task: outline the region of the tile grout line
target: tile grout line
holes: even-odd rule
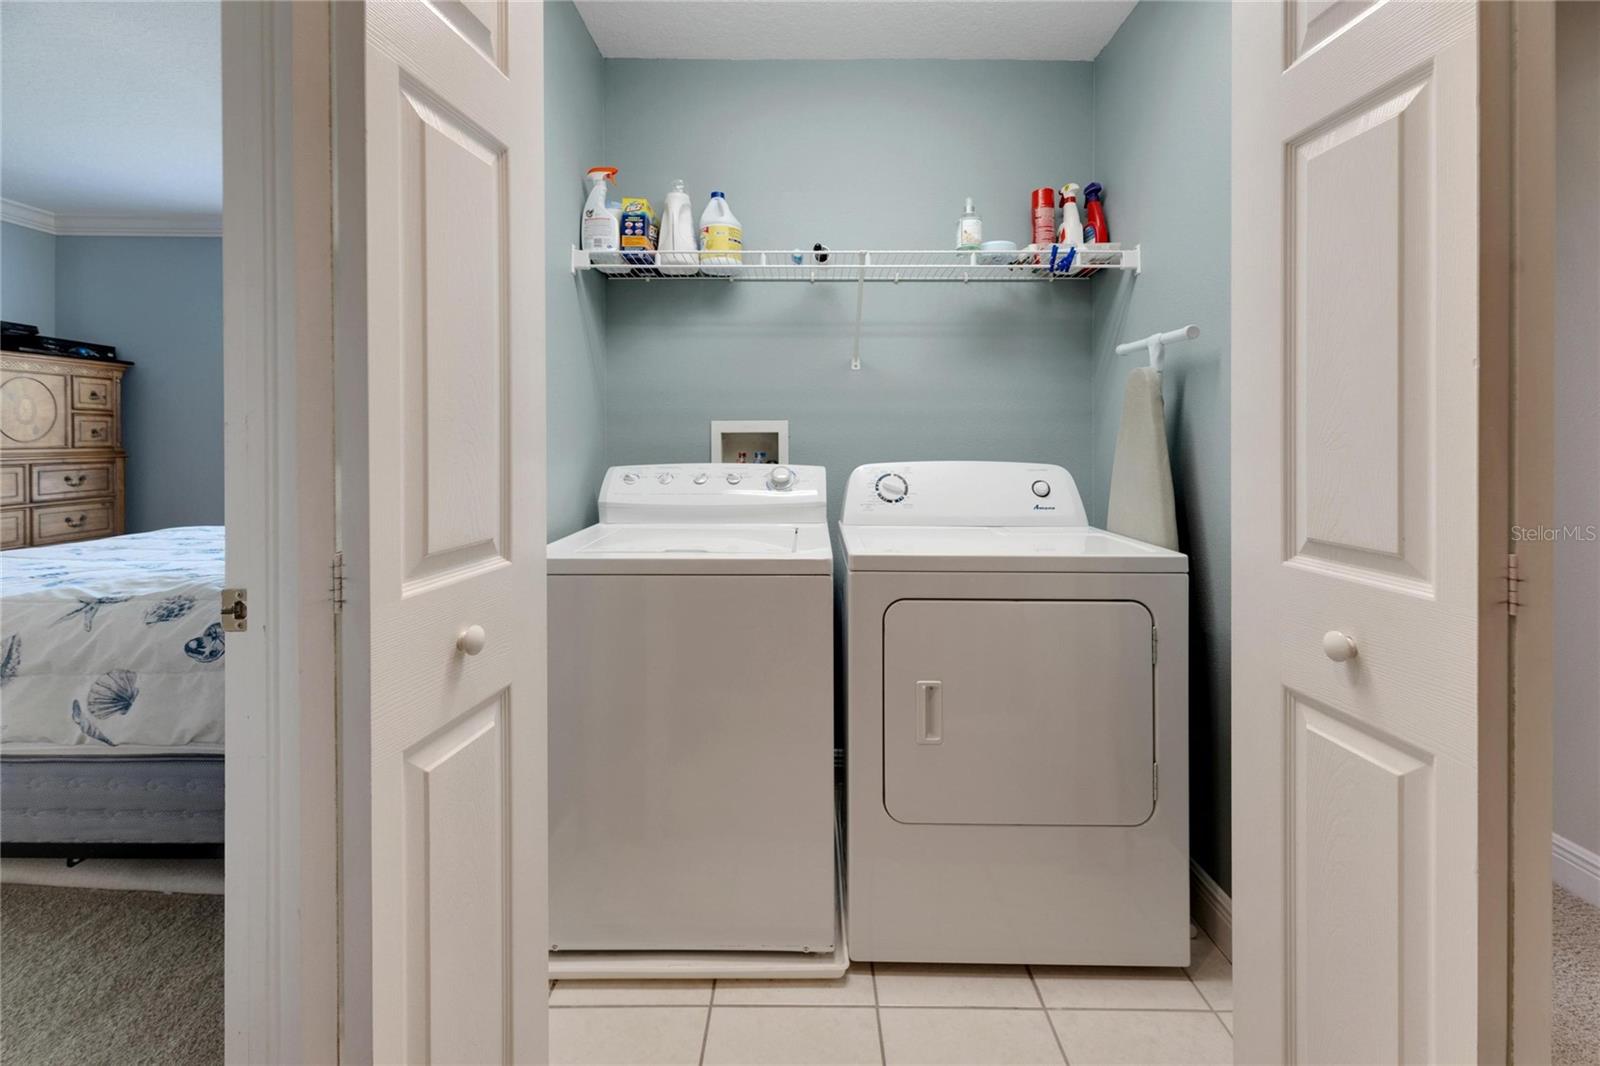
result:
[[[1039,1002],[1040,1008],[1044,1013],[1045,1019],[1061,1055],[1064,1066],[1071,1066],[1070,1060],[1065,1051],[1064,1045],[1058,1032],[1055,1027],[1053,1019],[1045,1003],[1032,966],[1028,965],[1024,967]]]
[[[873,1001],[874,1015],[877,1031],[880,1054],[880,1063],[887,1065],[886,1049],[883,1035],[881,1009],[876,978],[876,962],[868,963],[873,992]]]
[[[709,1030],[711,1022],[711,1014],[714,1006],[717,978],[712,978],[706,1006],[706,1019],[702,1034],[702,1043],[697,1066],[704,1066],[705,1059],[709,1037]]]

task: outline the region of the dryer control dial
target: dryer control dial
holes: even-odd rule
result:
[[[795,472],[790,468],[783,466],[775,466],[770,474],[768,481],[770,488],[777,491],[786,491],[792,488],[796,480]]]
[[[1041,498],[1045,498],[1049,496],[1052,490],[1049,482],[1042,480],[1035,480],[1032,484],[1032,491],[1035,496]]]
[[[910,488],[904,476],[892,473],[886,473],[877,478],[875,484],[876,493],[881,500],[888,503],[898,503],[904,500]]]

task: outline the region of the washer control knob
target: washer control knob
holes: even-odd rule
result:
[[[1052,491],[1049,482],[1042,480],[1035,480],[1031,486],[1033,494],[1037,497],[1042,498],[1048,497]]]
[[[785,491],[793,487],[796,479],[795,472],[790,468],[783,466],[775,466],[769,476],[769,486],[773,489],[779,491]]]
[[[669,484],[673,480],[674,476],[671,472],[663,472],[658,474],[656,480],[663,485]]]
[[[902,475],[890,473],[879,476],[875,484],[876,493],[881,500],[890,503],[897,503],[902,501],[908,493],[908,483]]]
[[[708,481],[708,475],[703,472],[698,474],[694,477],[693,482],[696,485],[705,485]]]
[[[726,476],[726,480],[729,485],[737,485],[742,481],[743,477],[739,472],[729,472]]]
[[[630,472],[624,474],[622,478],[623,483],[629,485],[635,484],[639,479],[638,474]]]

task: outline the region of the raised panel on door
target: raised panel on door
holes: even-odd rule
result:
[[[505,557],[510,518],[506,475],[508,342],[506,328],[505,149],[497,140],[419,85],[402,78],[400,171],[405,435],[404,477],[408,587]]]
[[[411,1062],[483,1063],[510,1061],[508,957],[510,925],[508,871],[503,844],[507,829],[506,744],[508,693],[501,693],[449,723],[405,753],[405,852],[408,858],[406,911]]]
[[[1296,966],[1297,1061],[1304,1063],[1387,1063],[1431,1061],[1428,1007],[1432,986],[1427,950],[1437,916],[1432,908],[1432,761],[1406,746],[1292,694],[1288,700],[1293,751],[1291,796],[1294,809],[1292,956]]]
[[[1435,435],[1430,386],[1433,378],[1434,249],[1430,237],[1437,207],[1433,173],[1432,98],[1425,79],[1344,114],[1291,146],[1288,267],[1289,377],[1294,382],[1288,451],[1292,457],[1294,518],[1287,558],[1301,564],[1336,567],[1350,576],[1377,575],[1387,582],[1398,578],[1425,593],[1432,573]],[[1351,224],[1352,194],[1361,205],[1360,224]]]
[[[884,615],[884,804],[891,817],[910,824],[1137,825],[1147,820],[1154,807],[1154,703],[1151,614],[1142,604],[1126,601],[1022,601],[900,600]]]
[[[1285,66],[1290,65],[1318,48],[1343,31],[1382,0],[1284,0],[1288,10]]]

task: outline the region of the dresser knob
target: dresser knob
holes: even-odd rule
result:
[[[86,514],[80,514],[75,520],[70,517],[65,517],[64,522],[69,528],[76,529],[81,528],[86,521]]]

